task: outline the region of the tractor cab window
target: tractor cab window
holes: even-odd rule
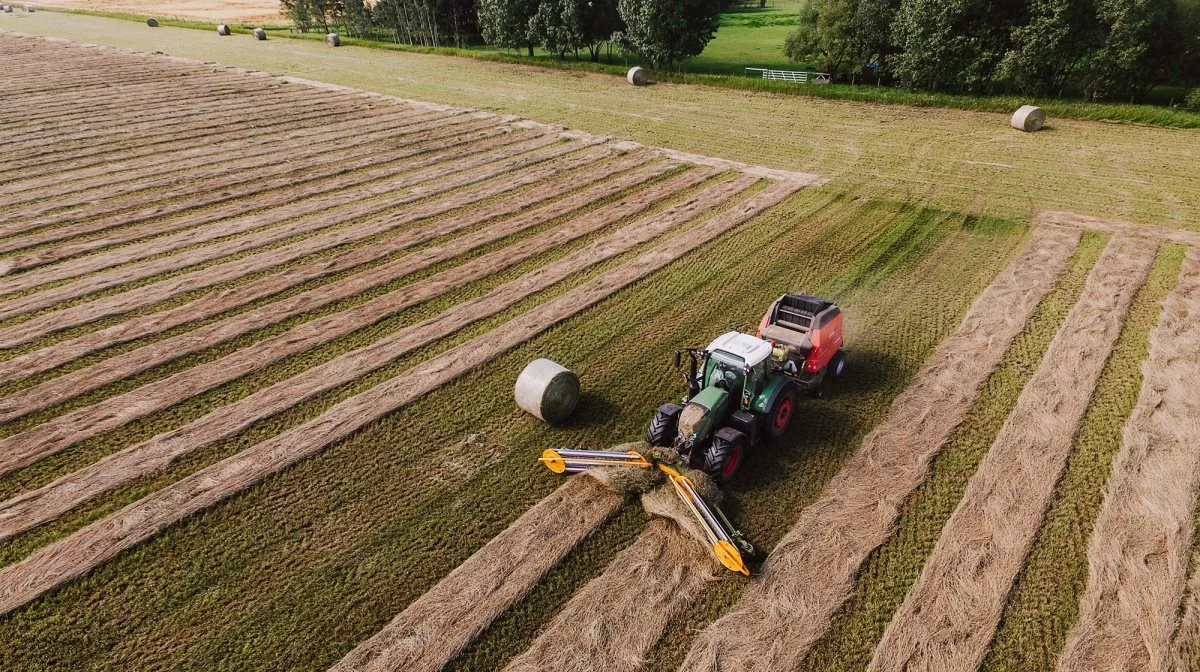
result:
[[[722,351],[713,351],[711,355],[711,369],[707,384],[721,387],[736,397],[741,396],[745,380],[745,373],[746,367],[745,362],[741,357]]]

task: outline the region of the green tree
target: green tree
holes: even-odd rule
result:
[[[619,13],[626,26],[622,38],[638,53],[656,67],[671,68],[680,62],[699,54],[717,32],[719,17],[719,6],[716,0],[618,0]]]
[[[801,11],[797,27],[786,39],[784,53],[789,59],[799,62],[816,63],[821,70],[836,75],[842,74],[847,69],[856,71],[863,66],[861,48],[862,44],[855,32],[854,21],[858,7],[858,0],[811,0]]]
[[[1101,38],[1092,0],[1032,0],[1029,21],[1012,30],[1012,46],[1002,59],[999,75],[1010,80],[1019,91],[1038,94],[1061,95],[1066,84],[1078,74],[1086,57]]]
[[[1084,84],[1086,95],[1094,99],[1127,97],[1132,100],[1148,91],[1170,68],[1169,61],[1176,57],[1174,44],[1177,33],[1171,24],[1176,15],[1177,6],[1174,0],[1096,0],[1096,13],[1104,34],[1102,42],[1090,59]]]
[[[478,0],[477,15],[481,37],[489,44],[513,48],[525,47],[530,58],[534,55],[534,46],[540,41],[534,20],[539,8],[539,0]]]
[[[618,11],[616,0],[540,0],[534,20],[534,28],[546,50],[565,58],[567,53],[574,52],[578,58],[579,49],[587,48],[591,61],[598,61],[603,44],[608,41],[614,32],[620,31],[623,27]]]
[[[862,67],[880,83],[890,75],[890,59],[898,50],[892,38],[892,26],[900,5],[900,0],[860,0],[853,20],[852,29]]]
[[[293,26],[302,32],[307,32],[318,28],[328,33],[332,27],[340,24],[345,12],[345,6],[342,0],[281,0],[281,13],[292,22]]]
[[[1013,26],[1018,25],[1025,17],[1025,4],[1016,0],[902,0],[893,27],[893,39],[901,51],[892,60],[894,73],[901,82],[913,88],[954,88],[973,91],[985,90],[994,82],[1000,62],[1010,45]]]

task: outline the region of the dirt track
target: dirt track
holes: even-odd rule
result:
[[[699,635],[682,668],[689,670],[762,670],[793,669],[828,627],[833,613],[848,598],[857,570],[870,552],[887,538],[904,498],[926,477],[929,462],[978,398],[979,390],[1066,265],[1080,238],[1077,232],[1038,228],[1026,250],[975,302],[955,333],[945,339],[908,389],[894,401],[887,419],[864,439],[861,447],[833,480],[818,501],[802,511],[798,522],[770,554],[761,577],[730,612]]]
[[[1137,405],[1125,426],[1121,448],[1116,458],[1104,502],[1088,547],[1088,583],[1080,602],[1080,613],[1059,662],[1060,671],[1170,669],[1173,656],[1171,643],[1177,624],[1195,526],[1195,501],[1200,472],[1200,401],[1195,382],[1200,379],[1200,259],[1194,249],[1182,270],[1178,286],[1165,300],[1159,323],[1150,336],[1150,352],[1143,366],[1143,382]],[[1180,670],[1193,668],[1200,634],[1197,610],[1199,596],[1192,589],[1179,633]]]

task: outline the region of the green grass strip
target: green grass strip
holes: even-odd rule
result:
[[[893,535],[870,556],[862,568],[853,594],[836,613],[827,635],[818,641],[801,666],[806,671],[865,669],[884,630],[918,576],[943,527],[960,500],[970,478],[987,451],[1029,377],[1035,372],[1050,342],[1080,294],[1088,274],[1108,239],[1090,232],[1084,236],[1056,288],[1042,301],[1032,319],[1011,346],[999,368],[990,376],[974,408],[932,462],[928,479],[904,502]]]
[[[1078,600],[1086,585],[1088,575],[1087,544],[1102,504],[1114,456],[1120,447],[1124,425],[1137,401],[1142,382],[1140,364],[1148,354],[1149,333],[1158,322],[1162,302],[1176,284],[1185,249],[1171,244],[1160,251],[1146,283],[1134,298],[1127,321],[1100,378],[1091,403],[1075,439],[1068,465],[1058,484],[1055,497],[1027,561],[1008,600],[1001,623],[982,669],[999,671],[1020,670],[1053,670],[1068,633],[1078,615]]]

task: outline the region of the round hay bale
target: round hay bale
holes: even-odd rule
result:
[[[146,23],[150,27],[158,27],[159,23],[158,22],[155,18],[148,18]]]
[[[340,47],[340,36],[336,33],[330,33],[326,35],[325,40],[326,45],[333,47]]]
[[[28,13],[32,13],[35,11],[35,7],[33,5],[29,4],[25,4],[24,7],[24,11]]]
[[[570,416],[578,403],[580,395],[580,383],[578,378],[573,372],[550,360],[542,358],[532,361],[517,378],[514,390],[514,396],[519,407],[531,414],[551,424],[562,422]]]
[[[12,6],[6,5],[2,8],[5,13],[11,13],[14,11],[13,10]]]
[[[1038,107],[1030,105],[1025,105],[1018,109],[1014,114],[1011,120],[1011,124],[1013,128],[1027,132],[1035,132],[1041,129],[1045,125],[1046,117],[1044,110]]]
[[[260,28],[255,28],[252,32],[255,39],[261,41],[267,39],[267,35],[264,29]]]
[[[227,24],[219,24],[216,29],[219,35],[224,36],[228,36],[231,34],[231,30]]]
[[[631,68],[627,73],[627,79],[629,83],[639,87],[648,84],[649,80],[648,73],[643,68],[635,66]]]

